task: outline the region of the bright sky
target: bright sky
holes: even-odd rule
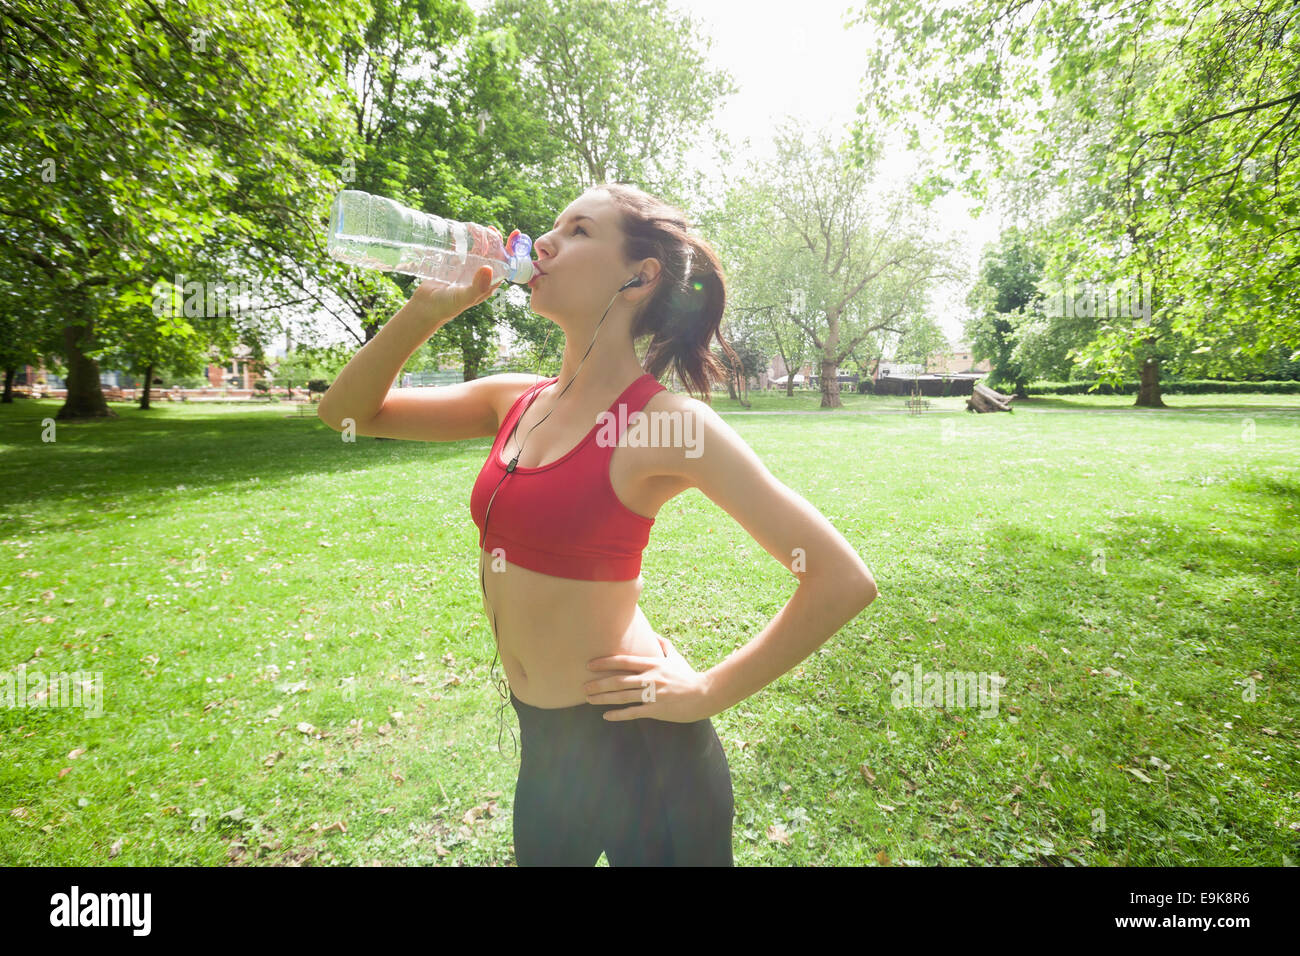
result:
[[[809,127],[825,129],[837,138],[855,117],[865,32],[861,25],[845,31],[842,26],[846,4],[841,0],[802,0],[783,9],[773,6],[757,15],[747,15],[747,8],[731,0],[668,0],[672,6],[696,20],[714,41],[710,53],[715,66],[730,72],[739,88],[714,114],[715,126],[728,133],[737,149],[749,137],[754,151],[737,154],[741,171],[757,156],[771,157],[771,132],[786,114],[802,119]],[[700,155],[701,164],[707,161],[707,154]]]
[[[846,11],[862,6],[839,0],[801,0],[797,3],[760,9],[730,0],[669,0],[672,6],[696,20],[714,41],[709,53],[715,66],[729,71],[739,89],[714,116],[716,125],[730,135],[736,154],[738,175],[758,157],[769,158],[773,153],[771,134],[786,113],[801,118],[810,126],[825,129],[837,140],[846,139],[849,124],[855,119],[865,61],[867,28],[860,24],[845,30]],[[973,272],[983,245],[996,239],[997,218],[987,213],[978,221],[969,216],[970,203],[954,196],[938,201],[939,218],[964,238],[968,265]],[[961,339],[966,285],[938,290],[932,301],[936,320],[953,343]],[[888,179],[903,176],[915,163],[902,150],[888,156],[881,170]],[[702,167],[711,165],[712,155],[705,149],[693,157]],[[752,150],[741,149],[746,136],[751,140]]]

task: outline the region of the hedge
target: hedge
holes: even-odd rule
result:
[[[1161,394],[1238,393],[1293,394],[1300,393],[1300,381],[1263,381],[1259,382],[1204,380],[1187,380],[1183,381],[1160,381]],[[1127,382],[1117,385],[1082,382],[1061,383],[1055,382],[1030,383],[1025,390],[1026,395],[1064,395],[1075,394],[1136,395],[1139,390],[1139,382]]]

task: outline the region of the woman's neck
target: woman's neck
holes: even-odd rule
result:
[[[601,328],[595,344],[589,353],[584,356],[590,343],[590,336],[580,345],[572,339],[566,344],[558,381],[554,387],[554,395],[566,388],[564,402],[580,406],[599,404],[603,408],[630,384],[645,373],[638,360],[628,335],[605,337],[614,329]]]

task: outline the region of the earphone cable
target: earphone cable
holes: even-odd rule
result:
[[[600,328],[621,289],[612,297],[594,332],[592,340],[573,376],[556,397],[552,407],[542,419],[531,427],[520,443],[517,451],[495,487],[485,510],[484,525],[479,547],[480,581],[483,598],[491,605],[486,593],[484,570],[484,558],[488,524],[491,508],[497,492],[508,475],[513,474],[523,450],[523,445],[536,427],[546,420],[562,396],[572,384],[593,347]],[[495,667],[499,649],[499,633],[497,628],[495,611],[492,607],[492,620],[495,648],[490,677],[502,698],[499,710],[498,752],[501,753],[501,728],[510,726],[504,722],[504,708],[510,700],[508,685],[504,676],[496,678]],[[536,389],[525,408],[516,419],[507,442],[514,439],[520,422],[540,393],[541,389]],[[518,751],[518,744],[512,728],[510,728],[514,753]],[[540,372],[541,357],[539,353],[536,375]],[[495,457],[495,444],[490,454]]]

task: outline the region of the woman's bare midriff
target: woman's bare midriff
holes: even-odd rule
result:
[[[589,659],[617,654],[663,657],[656,633],[637,603],[643,586],[643,578],[625,581],[591,581],[562,578],[544,574],[502,561],[503,570],[492,571],[493,555],[483,551],[484,608],[490,619],[495,608],[500,657],[511,690],[524,703],[547,710],[588,703],[583,685],[602,673],[587,669]]]
[[[594,672],[587,667],[589,659],[619,654],[663,657],[657,635],[638,603],[643,587],[643,578],[621,581],[592,581],[547,575],[495,558],[490,552],[481,551],[484,604],[490,629],[494,610],[500,657],[511,690],[524,703],[547,710],[588,703],[584,685],[593,678],[619,671]],[[652,474],[651,449],[620,447],[615,449],[610,461],[610,483],[616,495],[631,511],[653,519],[663,504],[687,487],[679,478]],[[564,423],[554,422],[553,445],[532,450],[537,457],[525,467],[556,460],[580,441],[594,416],[571,415]],[[658,392],[642,408],[649,412],[671,407],[676,399],[668,392]],[[549,412],[550,402],[527,411],[520,429]]]

